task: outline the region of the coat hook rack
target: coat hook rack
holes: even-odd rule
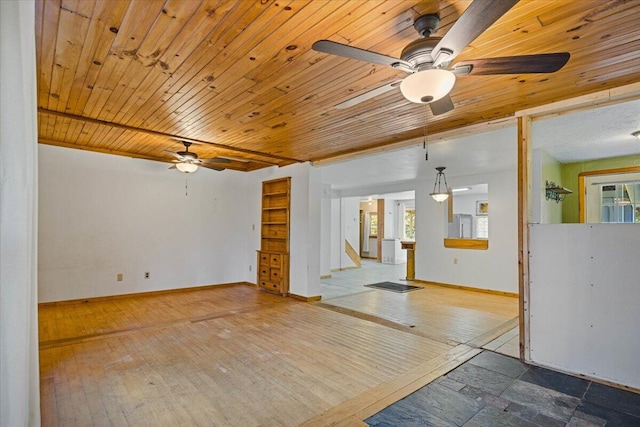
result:
[[[546,181],[545,184],[546,189],[545,198],[547,200],[553,200],[557,203],[563,201],[568,194],[572,194],[572,191],[566,188],[559,186],[552,181]]]

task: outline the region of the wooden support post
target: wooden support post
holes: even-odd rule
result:
[[[530,116],[520,116],[518,120],[518,243],[519,253],[518,257],[519,305],[520,360],[526,361],[530,360],[529,351],[529,322],[528,315],[529,309],[528,305],[529,299],[529,235],[528,222],[531,206],[529,197],[531,181],[531,131],[532,121]]]

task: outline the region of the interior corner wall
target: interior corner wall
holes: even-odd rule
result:
[[[331,192],[331,186],[327,184],[321,184],[322,186],[321,204],[320,239],[320,248],[321,253],[320,260],[320,276],[327,276],[331,274],[331,256],[332,224],[331,205],[332,207]]]
[[[397,234],[396,225],[396,215],[395,200],[389,198],[385,198],[384,203],[384,234],[383,238],[387,239],[391,239],[398,238]]]
[[[0,274],[0,426],[40,426],[40,408],[37,291],[37,201],[38,196],[37,177],[38,173],[35,29],[35,9],[33,1],[1,1],[0,6],[0,121]]]
[[[338,197],[332,197],[331,202],[331,225],[330,248],[330,265],[332,271],[341,270],[341,257],[343,244],[341,242],[342,234],[342,221],[341,217],[342,207],[342,199]]]
[[[348,241],[351,246],[358,252],[360,247],[359,241],[360,237],[359,210],[359,197],[345,197],[341,199],[341,214],[340,219],[341,229],[341,233],[339,245],[340,257],[340,268],[346,268],[355,267],[355,263],[351,259],[346,253],[345,249],[345,241]]]
[[[558,202],[546,199],[546,182],[548,181],[564,187],[565,185],[562,178],[562,164],[542,149],[537,149],[532,151],[533,162],[532,181],[532,214],[531,223],[541,223],[545,224],[554,223],[561,223],[564,209],[564,202]],[[577,197],[577,188],[573,190]]]
[[[454,188],[487,183],[489,190],[489,248],[485,250],[473,250],[444,247],[445,229],[445,206],[434,201],[426,192],[416,191],[416,279],[514,293],[518,293],[517,226],[517,169],[469,176],[446,177],[450,186]],[[512,149],[515,158],[515,148],[504,147],[506,151]],[[416,185],[424,187],[426,183]]]
[[[602,170],[630,167],[636,167],[640,166],[640,154],[634,155],[580,162],[562,164],[562,178],[563,186],[570,189],[575,193],[568,195],[563,203],[563,214],[562,223],[579,223],[578,177],[581,172],[588,172]]]
[[[254,273],[248,270],[255,261],[255,252],[246,251],[252,235],[260,232],[252,229],[248,211],[248,197],[237,197],[238,194],[250,194],[245,173],[232,171],[221,173],[206,169],[187,175],[172,170],[164,163],[51,146],[39,145],[39,183],[40,187],[38,264],[39,302],[47,302],[248,281],[255,281]],[[151,273],[149,279],[145,279],[145,272]],[[122,282],[116,279],[122,273]]]

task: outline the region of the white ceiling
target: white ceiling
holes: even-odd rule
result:
[[[425,151],[421,144],[413,147],[363,157],[322,167],[322,183],[331,185],[333,190],[352,190],[408,182],[418,179],[434,179],[436,166],[447,166],[446,176],[461,176],[508,169],[516,166],[517,158],[515,143],[517,139],[515,126],[462,138],[429,144],[429,160],[425,162]],[[627,102],[535,121],[533,125],[533,149],[542,148],[559,161],[565,163],[635,154],[640,154],[640,139],[630,136],[633,131],[640,130],[640,100]]]
[[[602,107],[559,116],[535,122],[533,123],[533,148],[541,148],[561,163],[569,163],[604,158],[615,157],[633,154],[640,154],[640,139],[633,137],[631,133],[640,129],[640,100]]]

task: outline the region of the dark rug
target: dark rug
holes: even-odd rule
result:
[[[377,289],[387,290],[395,292],[403,293],[423,288],[420,286],[409,285],[390,282],[381,282],[372,284],[364,285],[365,287],[369,287]]]

